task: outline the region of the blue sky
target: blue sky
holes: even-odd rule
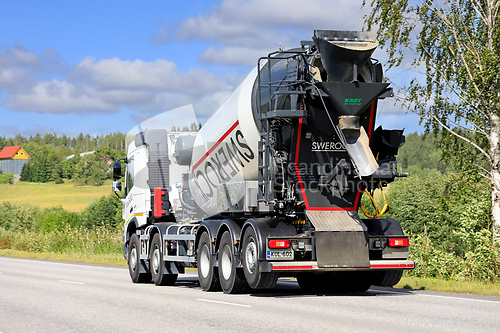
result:
[[[81,133],[94,135],[128,131],[138,123],[162,112],[189,104],[193,105],[198,120],[203,123],[229,95],[255,65],[258,58],[267,54],[282,45],[286,48],[299,46],[300,40],[311,40],[314,29],[361,30],[366,9],[361,10],[361,0],[300,0],[145,1],[6,1],[1,3],[0,39],[0,136],[12,137],[18,134],[25,136],[49,133],[73,136]],[[380,112],[377,122],[387,128],[406,128],[406,133],[422,130],[416,116],[394,105],[392,101],[386,101],[379,106]],[[411,74],[402,74],[391,70],[385,74],[399,86],[403,86]],[[383,62],[385,55],[381,50],[373,54]]]

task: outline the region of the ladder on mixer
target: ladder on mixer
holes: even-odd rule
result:
[[[260,58],[258,62],[257,93],[257,101],[256,106],[260,124],[260,138],[258,148],[258,201],[267,204],[274,204],[276,200],[273,196],[272,190],[273,186],[273,180],[270,172],[274,149],[274,140],[271,135],[273,123],[277,120],[283,119],[300,118],[306,116],[306,110],[300,107],[299,95],[305,95],[301,85],[304,81],[299,79],[298,64],[293,67],[289,66],[290,59],[300,58],[297,64],[304,60],[302,56],[306,51],[302,48],[302,52],[296,49],[292,51],[280,51],[271,53],[266,57]],[[271,77],[272,62],[286,59],[287,73],[285,80],[273,81]],[[287,95],[290,97],[290,109],[285,110],[278,108],[278,97]],[[261,60],[267,60],[267,71],[268,83],[263,85],[261,75]],[[262,106],[261,95],[263,89],[268,89],[269,102],[267,104],[267,110],[261,110]],[[287,79],[294,76],[297,78],[291,80]],[[280,88],[286,88],[286,90],[280,90]]]

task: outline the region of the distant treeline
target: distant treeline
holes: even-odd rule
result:
[[[125,155],[125,134],[117,133],[93,137],[81,134],[72,138],[48,133],[43,136],[39,134],[26,138],[20,135],[8,139],[0,137],[0,149],[6,146],[22,146],[30,157],[29,162],[23,168],[21,175],[21,181],[45,183],[49,182],[64,183],[63,179],[73,179],[82,184],[100,185],[110,177],[111,162]],[[95,153],[81,157],[80,153],[95,151]],[[71,154],[76,157],[67,159]]]
[[[59,136],[55,134],[48,133],[44,135],[37,134],[28,138],[18,135],[13,138],[0,137],[0,150],[7,146],[22,146],[30,157],[29,162],[23,168],[21,175],[21,181],[45,183],[50,182],[63,183],[65,179],[75,179],[79,184],[100,185],[107,179],[111,178],[111,163],[117,159],[126,156],[125,137],[127,135],[117,132],[112,134],[96,136],[85,135],[81,133],[75,137]],[[172,126],[171,131],[198,131],[202,125],[194,122],[189,127],[185,126],[183,128]],[[12,174],[3,175],[0,169],[0,184],[13,182]],[[82,156],[79,154],[93,151],[95,153]]]

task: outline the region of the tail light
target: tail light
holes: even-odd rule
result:
[[[390,238],[389,241],[389,247],[405,247],[409,246],[409,239],[407,238]]]
[[[289,248],[290,246],[290,241],[288,240],[269,240],[269,248]]]

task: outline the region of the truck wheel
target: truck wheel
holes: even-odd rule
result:
[[[161,250],[162,244],[160,236],[157,232],[153,238],[151,245],[150,254],[150,267],[152,278],[154,282],[157,286],[164,286],[168,285],[170,286],[174,285],[177,279],[178,275],[176,274],[164,274],[165,266],[163,259],[163,254]]]
[[[328,273],[323,273],[317,274],[304,272],[297,275],[297,281],[302,290],[309,292],[322,292],[320,293],[340,291],[341,286],[339,285],[339,281],[338,277]]]
[[[218,268],[220,284],[224,293],[230,294],[243,292],[246,289],[247,285],[243,271],[236,267],[236,259],[234,253],[234,246],[230,234],[226,231],[222,236],[220,241],[218,254],[219,258],[219,268]]]
[[[384,271],[376,271],[372,272],[371,279],[372,277],[371,283],[376,286],[391,287],[392,287],[397,284],[400,280],[402,276],[403,272],[402,270],[388,270]]]
[[[218,273],[216,268],[212,264],[212,246],[207,232],[203,232],[200,238],[197,251],[197,260],[198,274],[200,285],[202,290],[207,291],[215,291],[220,290],[220,285],[218,279]]]
[[[129,273],[131,278],[134,283],[147,283],[151,282],[151,273],[141,273],[140,270],[141,261],[140,258],[140,243],[138,238],[136,234],[133,234],[129,242],[128,253],[128,261]]]
[[[341,275],[342,282],[341,284],[343,287],[341,292],[363,292],[369,289],[371,285],[371,278],[369,272],[346,272]]]
[[[244,274],[249,286],[254,289],[268,289],[274,287],[280,274],[273,272],[261,272],[259,264],[259,246],[255,232],[253,228],[249,227],[244,233],[242,250],[243,252],[243,268]]]

